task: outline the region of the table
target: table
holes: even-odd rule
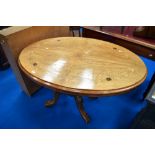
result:
[[[55,91],[54,99],[46,102],[45,106],[51,106],[56,103],[59,97],[60,93],[66,93],[70,95],[74,96],[77,106],[83,119],[88,123],[90,120],[90,118],[84,109],[82,100],[82,96],[85,95],[89,97],[97,97],[101,96],[118,94],[130,91],[138,86],[145,80],[147,73],[147,69],[144,63],[138,56],[127,49],[118,45],[112,43],[99,40],[95,39],[78,37],[62,37],[58,38],[51,38],[39,41],[32,44],[23,49],[20,54],[18,59],[19,65],[22,71],[30,78],[34,81],[43,86],[51,89]]]

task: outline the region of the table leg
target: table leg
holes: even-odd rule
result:
[[[90,119],[88,115],[84,110],[83,101],[81,96],[74,96],[75,100],[76,103],[80,113],[82,117],[85,121],[87,123],[91,122],[90,121]]]
[[[50,107],[55,104],[56,104],[57,100],[59,99],[60,93],[58,92],[54,92],[54,98],[50,100],[48,100],[45,104],[46,107]]]

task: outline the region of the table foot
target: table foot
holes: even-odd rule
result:
[[[60,93],[56,92],[54,92],[54,98],[50,100],[48,100],[45,104],[46,107],[50,107],[54,105],[55,103],[56,105],[56,103],[59,98]]]
[[[81,96],[74,96],[75,100],[76,103],[80,113],[82,117],[85,121],[87,123],[91,122],[90,121],[90,118],[86,112],[84,110],[83,101]]]

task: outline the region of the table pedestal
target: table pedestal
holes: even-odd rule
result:
[[[81,96],[74,96],[75,100],[76,103],[80,113],[82,117],[85,121],[87,123],[91,122],[90,121],[90,119],[87,113],[84,111],[83,100]]]
[[[74,94],[74,98],[78,109],[82,117],[86,123],[89,123],[90,122],[90,118],[86,112],[84,110],[83,101],[82,96],[75,96]],[[53,99],[47,101],[45,104],[46,107],[50,107],[54,105],[54,103],[55,105],[58,100],[60,95],[60,93],[58,92],[54,92],[54,96]]]
[[[56,92],[54,92],[54,98],[50,100],[46,101],[45,105],[46,107],[50,107],[55,104],[56,104],[57,100],[59,99],[60,93]]]

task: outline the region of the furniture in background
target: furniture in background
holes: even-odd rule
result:
[[[80,26],[69,26],[70,28],[71,33],[72,32],[73,37],[75,37],[78,32],[78,36],[81,37]]]
[[[22,88],[25,92],[26,94],[30,95],[37,91],[40,87],[39,85],[34,82],[22,72],[18,66],[18,57],[22,49],[32,43],[40,40],[49,38],[56,37],[70,36],[70,34],[69,27],[65,26],[20,26],[13,26],[15,27],[11,27],[1,30],[0,31],[0,44],[9,62],[9,63],[15,74],[17,79],[19,82]]]
[[[124,30],[125,30],[125,26],[107,26],[110,27],[119,27],[121,33],[123,34]],[[106,26],[99,26],[100,31],[104,31],[104,27]]]
[[[111,42],[122,46],[131,50],[135,53],[141,56],[143,56],[150,59],[155,60],[155,40],[145,39],[145,40],[137,37],[133,37],[133,35],[127,35],[124,31],[123,34],[119,33],[109,32],[111,31],[105,31],[105,28],[101,30],[95,27],[91,26],[86,26],[88,27],[81,27],[83,28],[83,32],[82,36],[84,37],[93,38],[99,39]],[[129,26],[128,29],[130,28]],[[125,31],[127,30],[122,30]]]
[[[140,26],[138,27],[137,27],[133,33],[134,36],[146,38],[155,39],[155,26]]]
[[[52,38],[40,41],[30,45],[23,49],[19,56],[19,65],[22,71],[31,79],[38,84],[51,89],[55,91],[54,99],[51,100],[46,103],[46,106],[52,106],[57,101],[59,96],[61,92],[74,96],[77,106],[83,119],[88,123],[90,119],[86,112],[84,111],[84,107],[82,101],[82,96],[94,97],[114,95],[124,93],[129,91],[135,88],[141,84],[145,80],[147,73],[147,69],[145,65],[141,59],[137,55],[126,49],[118,45],[103,41],[95,39],[78,37],[62,37],[58,38]]]

